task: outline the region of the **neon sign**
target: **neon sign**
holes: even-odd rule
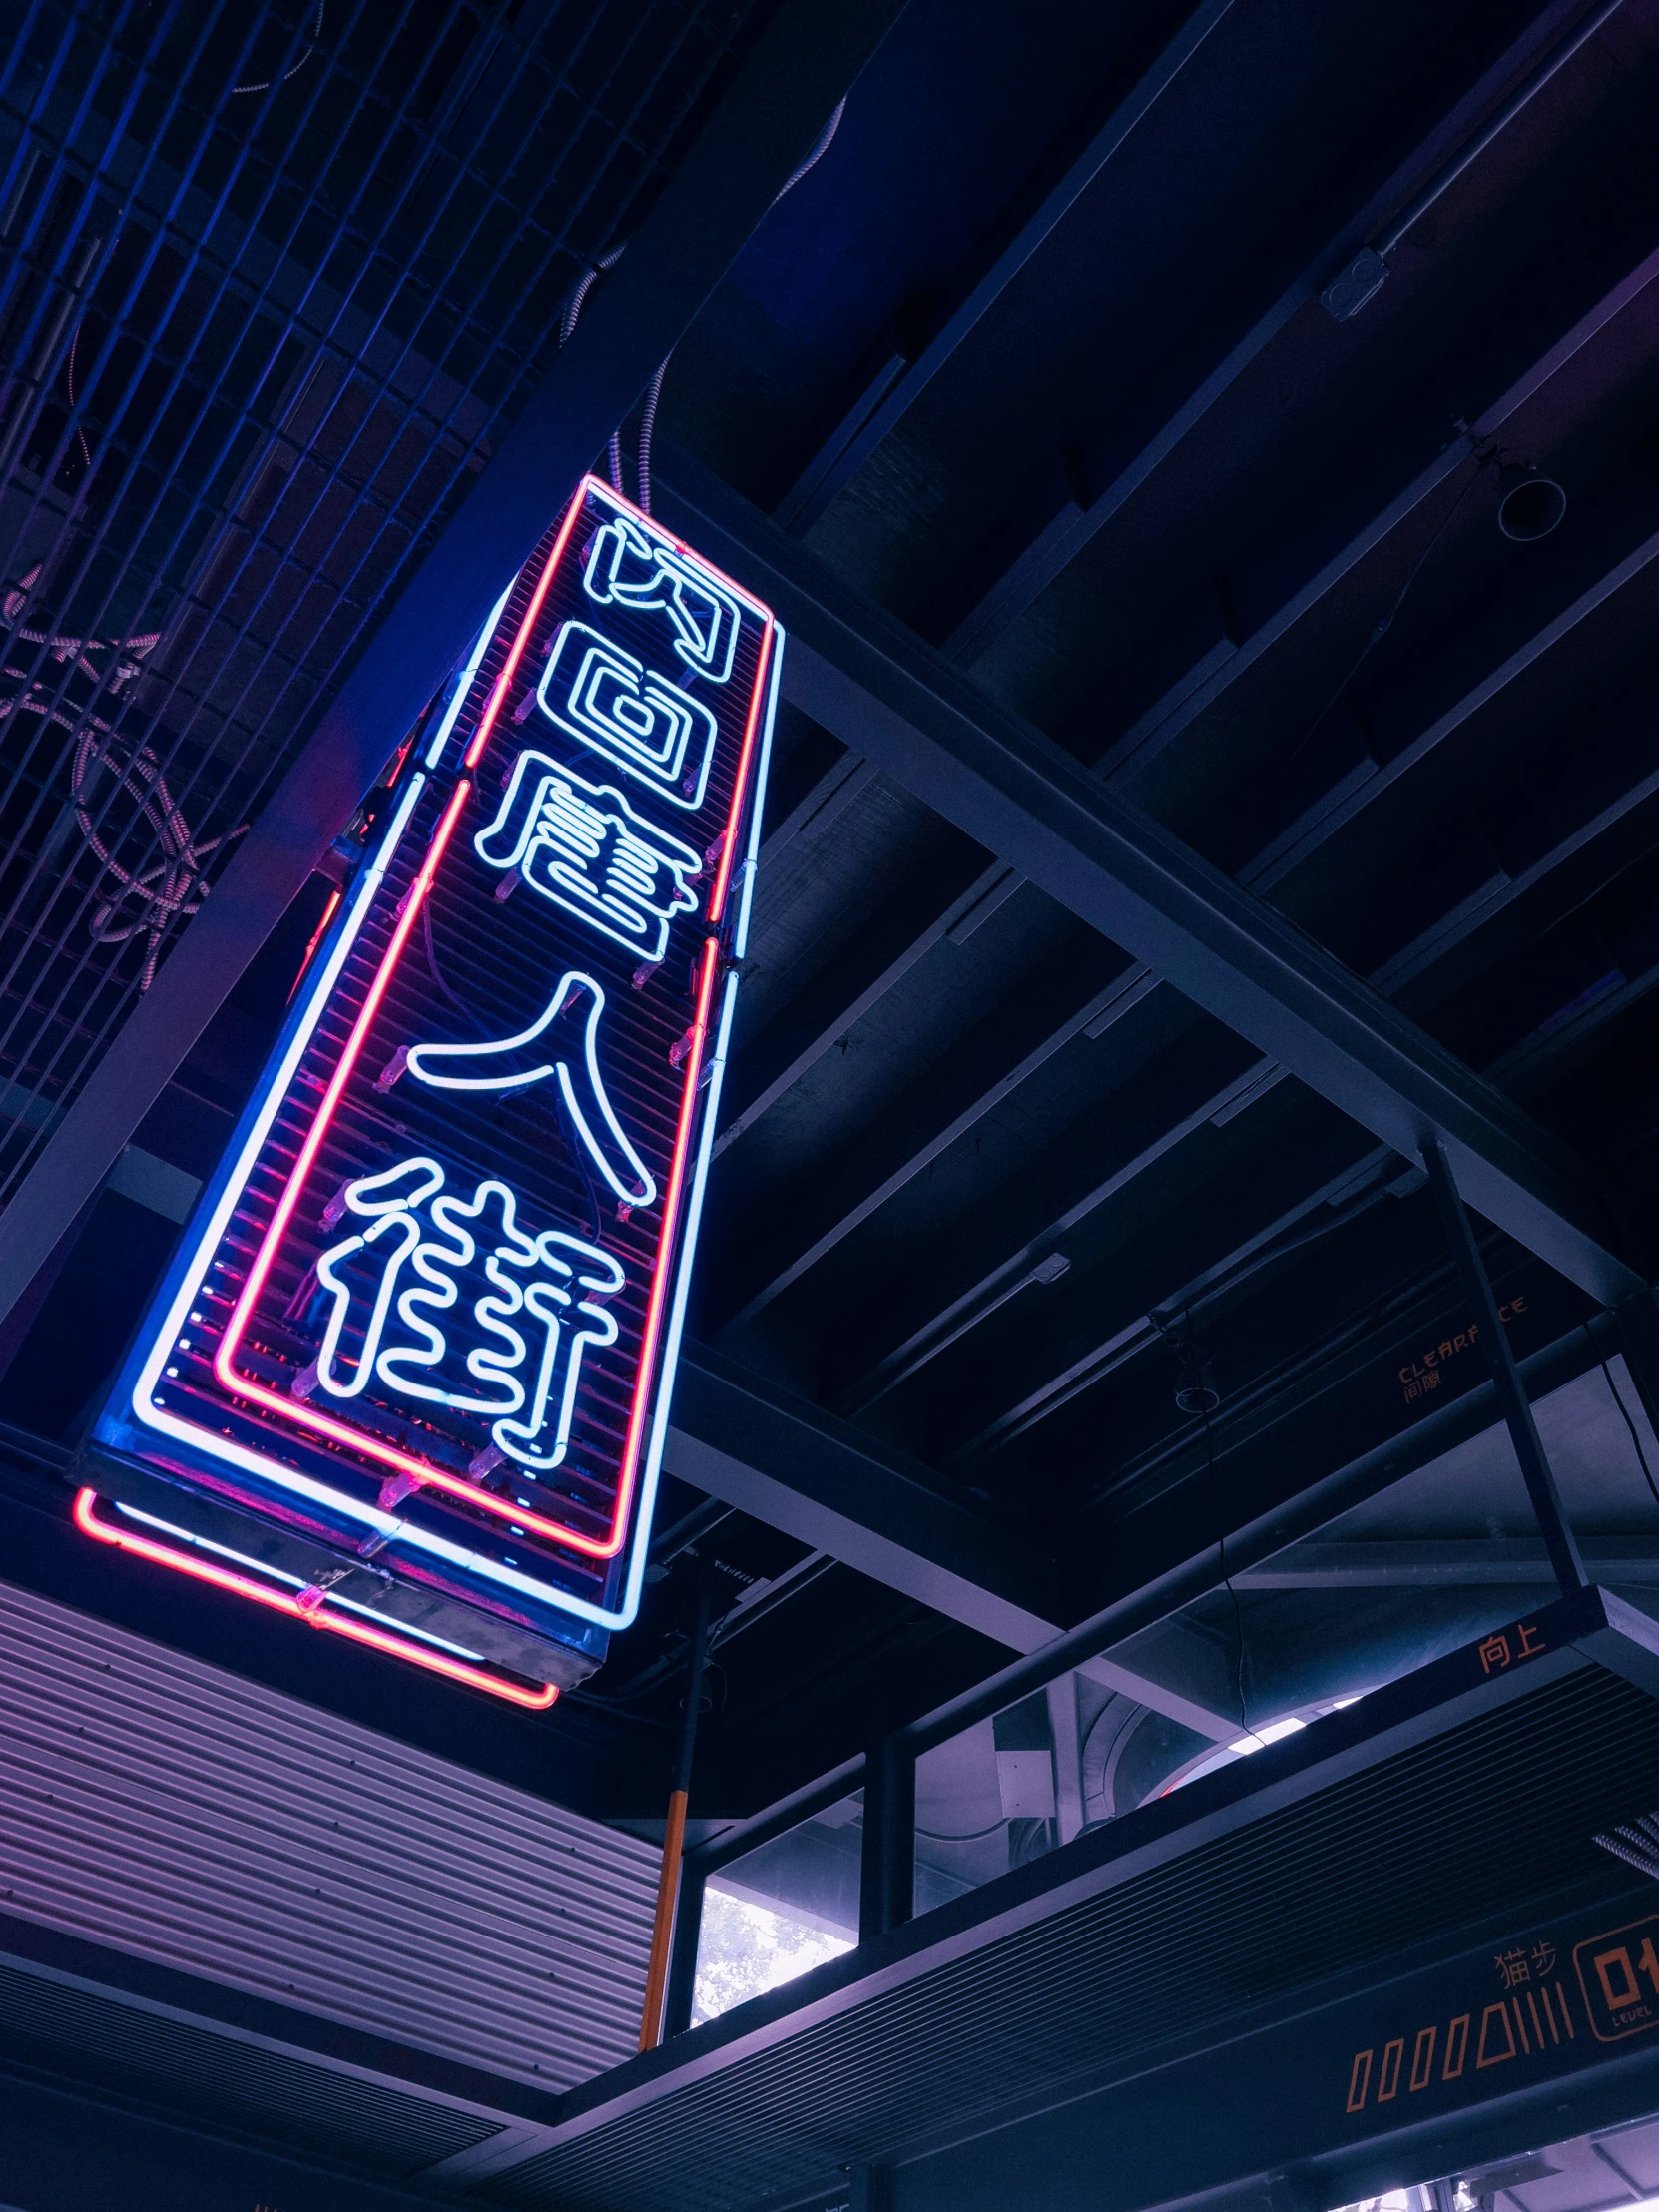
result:
[[[407,749],[336,910],[311,950],[284,1029],[95,1432],[75,1520],[90,1537],[530,1706],[588,1672],[636,1611],[748,916],[783,639],[768,610],[591,477],[494,612],[444,708]]]

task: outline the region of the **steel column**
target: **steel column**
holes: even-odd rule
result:
[[[668,1806],[654,1927],[639,2042],[640,2050],[653,2049],[664,2034],[664,2009],[680,1880],[683,1840],[709,1640],[714,1571],[712,1560],[701,1563],[694,1625],[688,1659],[685,1697],[674,1777]]]
[[[662,2037],[663,2041],[685,2031],[691,2024],[704,1898],[708,1877],[698,1860],[682,1855],[679,1891],[663,2012]]]

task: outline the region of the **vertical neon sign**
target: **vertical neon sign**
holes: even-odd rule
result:
[[[587,1671],[636,1612],[749,907],[783,639],[768,610],[592,477],[494,613],[441,718],[411,746],[357,869],[308,964],[285,1028],[97,1429],[76,1520],[88,1535],[519,1701],[540,1704]]]

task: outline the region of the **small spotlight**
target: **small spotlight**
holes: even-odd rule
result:
[[[1557,482],[1536,472],[1517,470],[1503,472],[1513,478],[1504,492],[1497,510],[1498,525],[1504,536],[1517,543],[1536,542],[1552,533],[1564,517],[1567,505],[1566,494]]]

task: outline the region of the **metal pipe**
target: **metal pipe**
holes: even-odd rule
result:
[[[1391,253],[1422,216],[1479,157],[1563,67],[1623,4],[1623,0],[1606,0],[1536,67],[1492,118],[1430,181],[1394,220],[1375,250],[1382,258]]]
[[[675,1773],[669,1801],[639,2045],[642,2052],[656,2047],[663,2037],[663,2016],[690,1784],[709,1636],[713,1575],[712,1563],[705,1561],[699,1580],[696,1617],[689,1658],[686,1694]]]
[[[1466,1298],[1473,1313],[1500,1409],[1503,1414],[1554,1573],[1563,1595],[1571,1595],[1587,1586],[1583,1563],[1566,1517],[1451,1167],[1438,1140],[1430,1138],[1423,1147],[1423,1160]]]
[[[1203,1552],[1106,1607],[1058,1638],[909,1724],[901,1733],[918,1755],[1160,1621],[1221,1586],[1217,1547],[1212,1540]],[[1488,1426],[1501,1404],[1490,1382],[1418,1422],[1406,1440],[1394,1436],[1226,1538],[1226,1568],[1234,1575],[1260,1564]],[[1595,1364],[1600,1349],[1592,1319],[1590,1346],[1578,1327],[1528,1359],[1523,1367],[1543,1390],[1559,1387]],[[768,1816],[761,1815],[751,1825],[758,1833]]]

